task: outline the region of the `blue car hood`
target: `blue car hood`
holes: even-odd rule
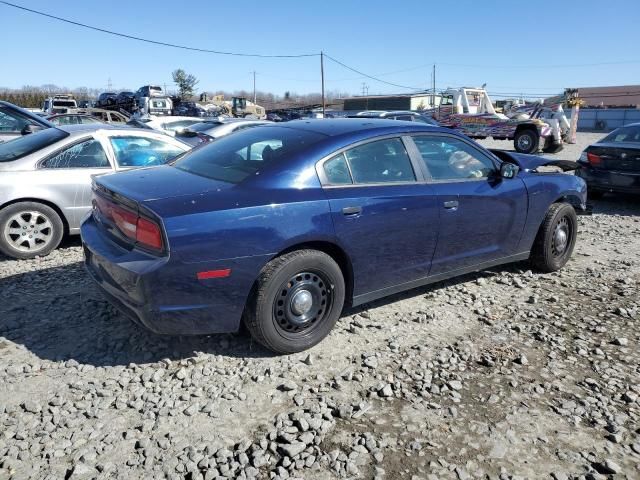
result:
[[[508,154],[519,167],[522,170],[526,172],[535,172],[537,168],[545,166],[557,167],[565,171],[576,170],[579,166],[576,162],[565,160],[558,160],[535,155],[516,153],[518,152],[505,151],[501,152]]]
[[[219,191],[228,189],[234,185],[229,183],[218,181],[186,172],[168,165],[136,169],[114,174],[101,175],[95,181],[108,189],[137,202],[145,202],[191,195],[197,195],[214,191]]]

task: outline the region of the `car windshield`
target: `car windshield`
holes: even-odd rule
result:
[[[323,134],[283,127],[270,127],[268,128],[254,128],[243,130],[232,135],[220,138],[210,144],[193,150],[172,163],[177,168],[198,175],[213,179],[231,183],[239,183],[268,165],[299,152],[324,138]]]
[[[67,100],[54,100],[53,104],[55,108],[56,107],[75,107],[76,105],[75,101]]]
[[[635,125],[633,126],[623,127],[615,130],[602,140],[598,143],[606,143],[627,142],[640,143],[640,125]]]
[[[189,126],[188,125],[188,130],[194,132],[201,132],[212,129],[213,128],[223,124],[223,122],[211,121],[213,122],[201,122],[193,124]]]
[[[51,145],[69,136],[69,133],[55,128],[49,128],[35,133],[25,135],[4,143],[0,143],[0,162],[6,162],[18,159],[31,154],[41,149]]]

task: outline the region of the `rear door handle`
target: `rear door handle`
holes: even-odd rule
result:
[[[459,206],[459,202],[457,200],[453,200],[451,201],[445,201],[443,205],[444,205],[444,208],[449,209],[454,209],[458,207]]]
[[[346,207],[342,208],[342,211],[343,215],[348,216],[354,216],[360,214],[362,211],[362,207],[353,206],[351,207]]]

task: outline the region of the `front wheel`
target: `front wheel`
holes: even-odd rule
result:
[[[35,202],[20,202],[5,207],[0,213],[0,251],[8,256],[19,259],[27,259],[47,255],[60,244],[64,231],[64,227],[59,215],[49,206]]]
[[[341,314],[345,297],[345,285],[341,269],[329,255],[315,250],[299,250],[274,259],[264,267],[258,279],[256,287],[245,310],[244,321],[250,333],[254,339],[272,351],[285,354],[299,352],[315,345],[328,335]]]
[[[530,260],[533,266],[540,271],[547,273],[559,270],[568,262],[574,248],[577,236],[577,216],[572,205],[564,203],[555,203],[548,210],[537,234],[531,253]]]
[[[539,140],[540,140],[538,132],[536,130],[528,128],[529,129],[524,129],[517,132],[514,138],[514,146],[515,150],[519,153],[527,154],[531,154],[537,152],[539,147]]]

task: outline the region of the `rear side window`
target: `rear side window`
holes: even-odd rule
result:
[[[183,153],[185,149],[182,149],[170,143],[156,139],[143,137],[128,136],[126,137],[115,137],[110,139],[116,158],[117,163],[121,167],[137,167],[159,165],[163,164]]]
[[[239,183],[268,165],[276,163],[295,155],[326,137],[319,133],[283,127],[266,127],[264,128],[249,128],[227,136],[221,137],[207,145],[193,150],[180,158],[174,163],[175,167],[194,174],[213,179],[231,183]]]
[[[12,161],[24,157],[53,144],[69,136],[69,133],[55,128],[47,128],[47,129],[23,136],[7,142],[0,143],[0,162]]]
[[[351,174],[350,174],[345,155],[342,153],[326,161],[323,166],[326,177],[330,184],[337,185],[347,185],[352,183]]]
[[[63,168],[107,168],[110,166],[106,155],[99,141],[91,139],[86,141],[76,144],[62,151],[47,159],[42,163],[41,167],[50,169]]]
[[[398,137],[371,142],[348,150],[345,153],[355,183],[385,183],[408,182],[416,181],[416,177],[412,167],[411,161],[402,141]]]

